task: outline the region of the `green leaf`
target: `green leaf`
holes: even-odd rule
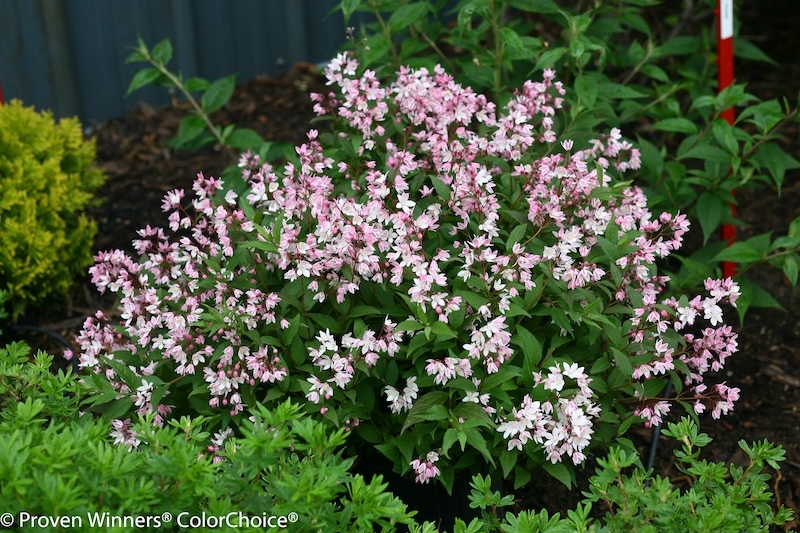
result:
[[[717,142],[722,147],[730,154],[734,156],[738,155],[739,151],[738,143],[734,135],[733,128],[726,120],[720,119],[714,120],[714,122],[712,131]]]
[[[107,410],[105,410],[105,416],[109,419],[121,418],[129,413],[129,411],[133,405],[133,403],[131,399],[127,397],[118,400],[109,405]]]
[[[702,48],[702,43],[701,38],[685,36],[680,36],[669,40],[657,48],[656,55],[660,56],[669,55],[681,55],[692,54],[700,52]]]
[[[447,202],[450,200],[452,192],[451,188],[447,185],[439,178],[435,176],[429,176],[435,189],[440,198],[445,202]]]
[[[518,453],[514,451],[503,450],[500,455],[499,459],[501,467],[503,471],[503,477],[506,479],[518,461]]]
[[[366,39],[366,45],[363,49],[364,51],[362,55],[364,66],[369,66],[381,62],[383,58],[389,55],[391,48],[391,41],[387,40],[382,34],[376,34]]]
[[[165,395],[168,391],[169,387],[168,385],[161,385],[154,388],[153,392],[152,390],[150,401],[153,406],[158,406]]]
[[[708,95],[702,95],[692,101],[691,105],[689,109],[691,110],[698,109],[702,109],[708,107],[716,107],[719,111],[719,104],[718,100],[716,96]]]
[[[153,83],[163,75],[155,68],[153,67],[147,67],[136,72],[129,86],[125,95],[126,97],[136,90],[144,86]]]
[[[291,345],[296,337],[300,327],[302,318],[300,314],[297,314],[288,321],[290,325],[287,329],[282,332],[282,338],[285,345]]]
[[[247,241],[240,245],[244,247],[250,249],[256,249],[265,251],[270,252],[277,252],[278,250],[277,246],[273,243],[264,241]]]
[[[206,80],[202,78],[197,77],[193,77],[188,79],[184,82],[184,86],[188,92],[192,92],[205,91],[210,87],[210,83]]]
[[[776,126],[785,116],[780,104],[777,100],[770,100],[756,104],[748,106],[739,113],[737,117],[737,122],[749,119],[749,121],[758,126],[760,130],[765,133]]]
[[[787,249],[794,249],[800,246],[800,238],[796,237],[783,236],[779,237],[773,241],[769,248],[769,252],[772,252],[782,248]]]
[[[796,254],[792,254],[785,257],[782,269],[784,274],[791,284],[793,288],[796,287],[798,278],[798,269],[800,257]]]
[[[499,33],[500,41],[505,49],[512,52],[519,52],[524,50],[525,46],[519,34],[509,27],[502,27]]]
[[[341,10],[343,14],[344,18],[345,24],[347,24],[350,18],[357,8],[361,2],[361,0],[342,0],[338,6]]]
[[[214,81],[211,85],[201,97],[201,106],[204,111],[209,114],[224,106],[230,99],[234,91],[236,74],[224,77]]]
[[[625,376],[632,376],[633,372],[633,368],[631,358],[626,354],[620,350],[612,347],[611,350],[612,354],[615,364],[616,368],[620,370]]]
[[[692,121],[685,118],[669,118],[660,121],[653,125],[652,129],[676,133],[695,134],[698,130],[696,124]]]
[[[647,75],[657,81],[664,82],[664,83],[669,82],[669,75],[662,69],[655,65],[649,64],[643,66],[641,70],[643,74]]]
[[[598,93],[598,85],[595,77],[586,75],[580,75],[575,82],[575,91],[581,102],[588,108],[592,108],[596,101]]]
[[[386,315],[386,311],[371,306],[365,305],[361,305],[354,308],[349,312],[348,316],[351,318],[366,316],[382,316]]]
[[[172,57],[173,52],[171,43],[169,39],[164,39],[158,43],[152,48],[151,53],[152,58],[156,61],[164,65],[169,62]]]
[[[196,139],[206,131],[206,124],[203,119],[195,115],[188,115],[181,120],[175,140],[177,145],[184,145]]]
[[[331,333],[336,334],[341,334],[341,328],[339,324],[336,319],[329,315],[320,313],[309,313],[305,315],[316,323],[322,328],[328,329]]]
[[[491,464],[494,465],[494,460],[488,448],[486,440],[478,429],[474,428],[466,429],[464,433],[467,435],[467,443],[481,453],[486,460]]]
[[[489,16],[488,3],[484,0],[470,0],[466,2],[462,2],[458,9],[457,24],[461,29],[470,29],[471,24],[473,17],[478,16],[485,17]]]
[[[540,39],[527,35],[519,36],[519,43],[515,42],[513,46],[519,46],[519,48],[512,48],[507,44],[505,57],[512,61],[517,61],[522,60],[530,62],[538,56],[543,47],[542,41]]]
[[[519,464],[514,467],[514,489],[519,490],[527,485],[531,478],[531,470]]]
[[[746,312],[750,307],[757,307],[778,309],[783,310],[783,308],[772,295],[759,285],[747,279],[738,280],[741,290],[741,295],[737,300],[737,311],[742,321]]]
[[[511,250],[514,244],[520,242],[525,235],[528,228],[528,224],[524,223],[517,226],[509,233],[509,236],[506,242],[506,249]]]
[[[444,455],[449,457],[448,452],[449,450],[458,438],[459,431],[455,428],[448,428],[444,436],[442,444],[442,452]]]
[[[452,330],[448,325],[440,321],[435,321],[430,327],[430,331],[436,335],[439,341],[446,340],[451,338],[455,338],[459,335],[457,332]]]
[[[734,41],[734,56],[738,58],[746,59],[768,63],[776,66],[779,64],[771,58],[755,45],[741,38],[736,38]]]
[[[542,465],[545,471],[565,485],[567,489],[571,490],[574,482],[574,472],[563,463],[556,463],[546,462]]]
[[[747,242],[737,242],[722,250],[714,259],[717,261],[729,261],[739,263],[754,263],[760,261],[763,257],[763,253]]]
[[[512,337],[511,342],[520,346],[525,361],[533,365],[538,365],[542,358],[543,354],[543,350],[542,345],[536,337],[532,333],[522,326],[517,326],[515,334]]]
[[[507,3],[513,8],[528,12],[545,14],[550,13],[556,13],[560,11],[558,4],[552,0],[508,0]]]
[[[262,146],[266,141],[254,130],[246,128],[237,128],[230,133],[225,139],[225,145],[244,151],[249,150],[256,150]]]
[[[143,381],[149,379],[146,377],[139,377],[130,369],[128,365],[116,359],[113,359],[105,356],[104,361],[131,390],[134,390],[141,386]]]
[[[547,68],[551,68],[555,66],[558,61],[566,54],[568,48],[562,47],[558,47],[546,51],[542,53],[532,71],[533,72]]]
[[[395,331],[416,331],[420,330],[424,328],[423,324],[416,320],[406,320],[399,323],[395,329]]]
[[[508,311],[503,315],[509,318],[512,318],[518,316],[524,316],[529,318],[531,316],[529,312],[524,308],[515,302],[510,302]]]
[[[780,191],[785,175],[787,169],[793,169],[800,168],[800,163],[786,152],[777,143],[767,142],[760,146],[757,156],[757,160],[768,169],[779,191]]]
[[[443,391],[436,391],[434,390],[423,395],[416,400],[406,416],[406,419],[401,429],[401,434],[411,426],[421,421],[446,419],[450,413],[444,407],[444,403],[449,399],[449,395]]]
[[[486,297],[474,292],[470,291],[462,290],[458,290],[460,291],[455,291],[454,295],[459,297],[466,301],[468,305],[474,309],[478,309],[489,301]]]
[[[698,159],[726,164],[731,164],[731,155],[717,146],[706,144],[701,144],[691,148],[684,152],[678,154],[678,160],[685,159]]]
[[[384,380],[387,385],[395,386],[399,378],[399,368],[395,360],[390,360],[386,366],[386,369],[384,373]]]
[[[459,417],[472,422],[476,422],[477,425],[489,428],[495,428],[496,425],[489,414],[486,411],[483,406],[472,402],[461,402],[453,408],[452,413],[455,417]]]
[[[127,64],[138,62],[148,62],[148,59],[144,52],[140,49],[133,52],[126,57],[124,63]],[[140,46],[144,46],[143,43],[140,43]],[[146,50],[146,45],[144,49]]]
[[[429,15],[430,5],[426,2],[417,2],[403,5],[394,10],[387,23],[389,30],[395,32],[399,30],[403,30]]]
[[[620,99],[633,99],[649,97],[648,93],[641,92],[625,85],[614,83],[607,83],[599,84],[598,92],[607,98]]]
[[[697,214],[704,236],[704,243],[717,228],[722,218],[723,212],[727,205],[720,197],[707,190],[698,199],[696,208]]]

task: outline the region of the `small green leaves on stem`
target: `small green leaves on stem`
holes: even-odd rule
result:
[[[181,74],[170,71],[167,65],[172,57],[172,47],[168,39],[158,43],[150,50],[140,37],[138,45],[128,57],[126,63],[146,63],[150,65],[139,70],[135,73],[125,96],[147,85],[154,85],[170,87],[178,90],[191,103],[193,114],[182,119],[176,137],[169,143],[172,147],[184,150],[198,150],[216,143],[232,150],[232,156],[237,156],[239,151],[253,150],[257,151],[266,144],[262,137],[254,130],[227,125],[224,129],[212,123],[210,115],[228,103],[234,92],[236,76],[230,75],[211,82],[202,78],[194,77],[184,80]],[[194,93],[201,93],[199,100],[195,98]]]

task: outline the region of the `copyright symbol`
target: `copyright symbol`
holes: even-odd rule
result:
[[[162,513],[161,518],[161,522],[164,523],[168,523],[172,521],[172,515],[169,511]]]
[[[9,527],[13,526],[14,522],[14,517],[11,513],[7,512],[0,515],[0,526],[5,527]]]
[[[295,512],[290,512],[288,515],[288,519],[290,523],[296,523],[299,519],[299,517],[297,513]]]

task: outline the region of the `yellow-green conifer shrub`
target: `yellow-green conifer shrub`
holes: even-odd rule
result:
[[[7,289],[12,318],[16,320],[26,307],[59,302],[65,299],[74,280],[91,262],[91,249],[97,225],[86,217],[84,210],[93,199],[95,191],[105,180],[104,173],[94,166],[95,142],[84,140],[78,119],[64,119],[56,123],[51,112],[40,113],[16,100],[7,105],[0,105],[0,290]]]

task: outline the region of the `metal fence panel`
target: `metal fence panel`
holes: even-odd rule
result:
[[[158,106],[168,102],[166,91],[147,87],[125,99],[124,94],[136,69],[136,65],[125,65],[124,61],[139,36],[150,46],[167,37],[173,44],[174,56],[170,66],[187,77],[198,76],[211,80],[236,72],[238,81],[244,81],[260,74],[276,74],[301,61],[317,63],[331,58],[346,35],[340,13],[330,14],[338,0],[0,0],[0,79],[6,99],[17,98],[40,109],[52,109],[56,117],[77,116],[86,124],[122,115],[142,100]]]

